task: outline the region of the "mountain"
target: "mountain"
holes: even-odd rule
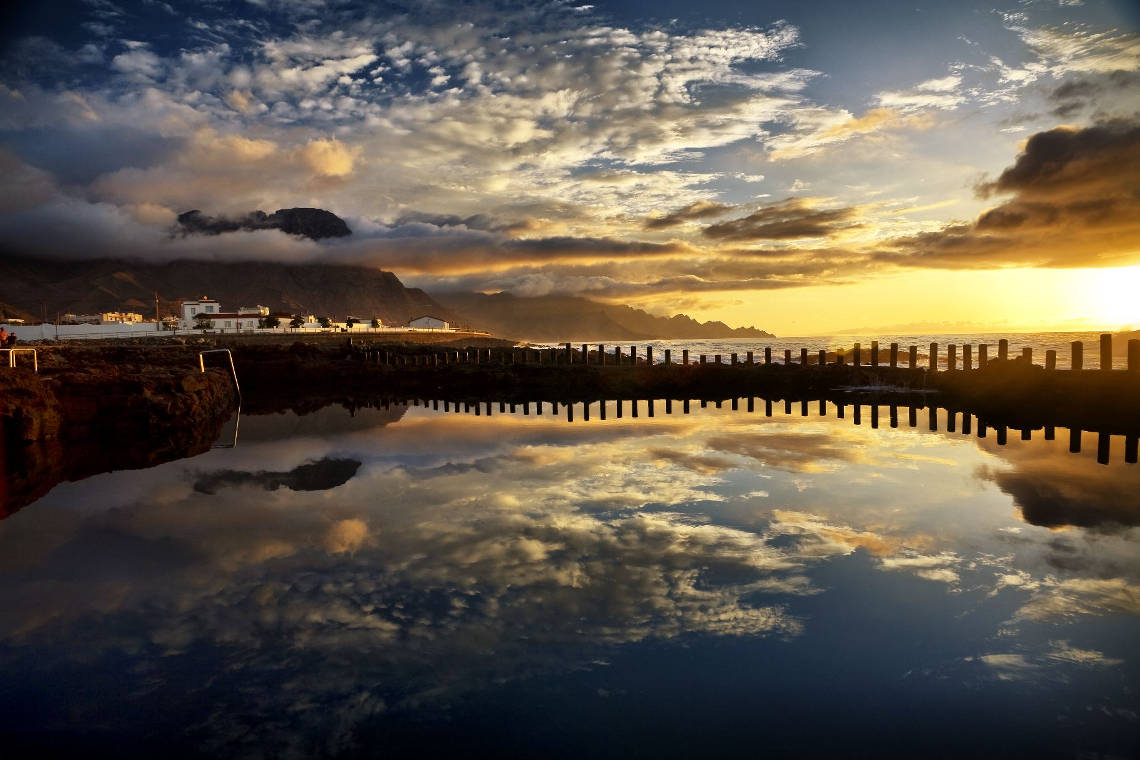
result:
[[[448,308],[460,314],[472,326],[500,336],[542,341],[689,339],[748,338],[775,337],[754,327],[732,328],[719,321],[701,323],[681,313],[670,318],[654,316],[644,311],[626,306],[600,303],[582,297],[562,296],[518,297],[505,293],[490,295],[475,293],[446,293],[437,295],[437,299]]]
[[[0,256],[0,307],[7,316],[39,321],[42,312],[53,322],[57,313],[93,313],[116,310],[138,312],[153,318],[155,291],[159,296],[161,314],[177,313],[180,300],[208,296],[219,300],[223,309],[262,305],[276,311],[342,318],[349,315],[367,319],[376,316],[388,323],[399,324],[426,313],[455,321],[456,317],[420,289],[407,288],[394,274],[368,267],[321,264],[291,264],[256,262],[223,263],[187,260],[159,263],[109,259],[65,261]]]
[[[332,212],[317,208],[290,208],[278,210],[271,214],[258,210],[237,218],[207,216],[198,210],[187,211],[178,216],[175,231],[183,235],[194,234],[215,235],[242,230],[278,229],[288,234],[304,237],[314,240],[352,235],[351,230],[343,220]]]

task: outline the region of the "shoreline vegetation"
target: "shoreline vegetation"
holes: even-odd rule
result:
[[[418,334],[398,343],[351,340],[339,335],[305,341],[239,337],[38,345],[39,373],[22,363],[0,372],[0,415],[5,476],[0,492],[0,518],[40,497],[57,483],[111,470],[145,467],[208,451],[238,407],[243,415],[291,411],[302,414],[336,403],[350,408],[377,406],[392,399],[516,403],[551,401],[565,404],[606,400],[691,400],[717,402],[752,397],[788,403],[816,401],[940,408],[975,415],[989,425],[1025,430],[1062,427],[1135,437],[1140,431],[1140,371],[1047,369],[1022,358],[989,358],[983,368],[932,372],[928,368],[889,367],[884,348],[875,367],[866,347],[856,367],[850,355],[810,355],[805,366],[795,354],[789,364],[765,362],[762,348],[749,365],[742,353],[736,359],[690,356],[688,364],[647,362],[644,347],[635,361],[623,345],[620,365],[609,348],[604,366],[592,345],[584,363],[580,347],[537,350],[499,339]],[[199,351],[230,348],[241,389],[240,398],[228,367],[199,370]],[[904,348],[897,363],[908,363]]]

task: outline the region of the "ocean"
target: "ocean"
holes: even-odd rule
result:
[[[616,341],[600,339],[571,341],[577,346],[584,342],[595,348],[598,343],[607,346],[608,353],[620,344],[628,355],[629,346],[637,346],[639,355],[643,355],[646,346],[652,347],[654,360],[659,363],[664,361],[664,350],[670,349],[673,362],[680,361],[681,351],[688,348],[691,361],[697,361],[701,353],[711,357],[719,353],[727,363],[730,354],[737,353],[742,362],[747,351],[754,350],[756,361],[762,361],[764,347],[772,347],[773,362],[783,363],[784,350],[792,350],[793,362],[798,362],[800,348],[807,348],[813,357],[818,350],[850,349],[856,342],[860,344],[867,358],[872,341],[878,341],[880,348],[880,362],[885,364],[890,343],[898,343],[900,348],[900,363],[904,363],[910,346],[917,346],[920,366],[926,366],[929,344],[938,342],[940,366],[945,368],[947,360],[946,346],[955,344],[960,367],[963,345],[973,345],[972,355],[976,367],[978,345],[989,345],[989,358],[996,357],[999,340],[1009,340],[1009,354],[1011,358],[1020,356],[1023,348],[1032,348],[1034,362],[1042,366],[1047,350],[1057,350],[1057,368],[1068,369],[1071,361],[1071,344],[1079,340],[1084,346],[1083,368],[1100,369],[1099,346],[1100,332],[1039,332],[1035,333],[967,333],[956,334],[862,335],[684,340]],[[1126,342],[1118,338],[1114,343],[1113,368],[1122,369],[1127,366]],[[555,346],[560,344],[536,342],[535,346]]]

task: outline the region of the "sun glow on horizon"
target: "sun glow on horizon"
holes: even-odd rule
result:
[[[1092,270],[1079,270],[1074,286],[1082,291],[1079,297],[1087,309],[1090,318],[1101,321],[1106,327],[1115,328],[1125,327],[1134,328],[1140,325],[1140,266]]]

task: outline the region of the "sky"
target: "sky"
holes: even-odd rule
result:
[[[1140,5],[1092,0],[1023,0],[1005,3],[827,2],[401,2],[75,0],[17,4],[0,12],[0,250],[56,260],[102,256],[349,263],[381,267],[424,289],[575,295],[798,336],[862,330],[930,332],[1140,327]],[[180,234],[175,217],[188,210],[229,217],[290,207],[323,207],[347,220],[352,236],[317,242],[266,229],[209,236]]]

